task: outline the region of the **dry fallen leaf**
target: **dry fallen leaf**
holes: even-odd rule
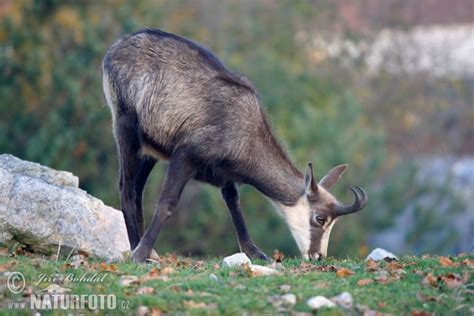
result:
[[[347,277],[354,274],[354,271],[351,270],[346,268],[342,268],[337,270],[336,275],[339,277]]]
[[[401,264],[395,261],[391,261],[393,262],[389,262],[386,266],[387,270],[391,271],[403,269],[404,266]]]
[[[444,267],[458,267],[459,265],[459,263],[457,263],[453,262],[450,258],[442,256],[439,259],[439,263]]]
[[[366,279],[361,279],[357,281],[357,285],[360,286],[365,286],[374,282],[372,279],[368,279],[368,278]]]
[[[3,264],[0,264],[0,272],[10,271],[14,269],[13,268],[16,264],[16,262],[15,261],[11,261]]]
[[[277,262],[282,262],[283,258],[284,258],[284,254],[280,251],[276,249],[275,248],[273,255],[274,256],[272,256],[276,263]]]
[[[151,277],[158,277],[160,274],[160,270],[156,267],[154,267],[149,271],[148,276]]]
[[[378,271],[380,268],[379,263],[373,260],[369,259],[367,262],[367,265],[366,270],[370,272],[371,271]]]
[[[150,272],[146,275],[142,276],[140,279],[140,283],[141,283],[152,280],[160,280],[164,282],[167,282],[169,279],[170,278],[166,275],[161,275],[161,271],[157,268],[154,268],[150,270]]]
[[[309,272],[313,271],[328,272],[335,272],[338,270],[335,266],[331,265],[317,265],[307,262],[303,261],[300,265],[299,267],[296,267],[292,269],[291,270],[292,273],[300,274]]]
[[[441,279],[448,288],[451,289],[456,288],[464,284],[468,279],[469,275],[466,273],[465,273],[463,278],[462,278],[457,274],[450,273],[444,276],[441,276]]]
[[[431,295],[426,295],[423,293],[422,292],[418,292],[416,295],[419,300],[423,302],[436,301],[440,300],[439,299],[438,297],[430,296]]]
[[[413,269],[412,272],[417,275],[422,276],[426,275],[425,274],[422,270],[417,269]]]
[[[411,316],[430,316],[434,314],[428,313],[430,312],[420,311],[412,311],[411,314]]]
[[[422,281],[422,284],[425,285],[430,285],[434,287],[437,287],[438,278],[433,276],[432,272],[428,273]]]
[[[160,272],[162,273],[160,274],[166,275],[170,274],[175,273],[175,269],[174,269],[171,267],[167,267],[163,268]]]
[[[199,269],[204,268],[205,264],[206,263],[202,260],[197,260],[199,261],[195,261],[192,267],[194,268],[192,269]]]
[[[110,263],[112,264],[108,264],[104,262],[103,262],[101,263],[100,263],[99,267],[101,271],[112,272],[117,272],[118,270],[118,269],[117,265]]]
[[[467,258],[469,259],[464,259],[462,262],[462,264],[470,268],[474,268],[474,259],[471,259]]]

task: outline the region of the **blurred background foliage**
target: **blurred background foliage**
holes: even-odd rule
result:
[[[267,110],[276,134],[283,142],[299,167],[303,168],[308,161],[314,161],[318,178],[336,164],[349,163],[350,168],[334,191],[341,200],[350,202],[347,186],[357,184],[369,190],[370,202],[366,210],[339,221],[332,233],[330,254],[337,256],[364,256],[371,246],[390,247],[390,241],[376,236],[380,231],[396,227],[397,215],[414,202],[415,215],[399,251],[449,253],[467,249],[459,246],[459,231],[435,210],[442,200],[445,214],[463,213],[463,208],[455,193],[448,190],[450,178],[435,187],[415,181],[419,157],[470,156],[473,152],[473,76],[434,76],[428,72],[371,70],[364,60],[371,50],[359,50],[356,55],[347,43],[364,43],[375,40],[383,29],[407,31],[421,24],[429,25],[431,20],[423,15],[413,18],[408,12],[424,10],[416,0],[407,8],[407,2],[391,0],[318,1],[234,0],[163,1],[159,0],[115,1],[1,0],[0,5],[0,153],[8,153],[58,169],[68,170],[79,176],[81,188],[118,208],[118,168],[111,128],[111,117],[102,94],[100,65],[105,51],[121,35],[146,27],[155,27],[190,38],[207,46],[231,69],[251,79],[259,91],[262,104]],[[187,255],[209,255],[228,254],[238,249],[229,216],[217,189],[192,182],[185,190],[177,215],[169,221],[158,240],[158,252],[172,251]],[[257,244],[268,253],[277,248],[290,256],[298,253],[288,230],[266,199],[252,188],[243,186],[240,191],[249,229]],[[160,162],[153,172],[145,193],[146,217],[151,217],[167,162]],[[432,17],[437,23],[472,23],[472,17],[458,10],[455,15],[444,9],[442,2],[435,0],[441,13]],[[431,204],[415,202],[427,192],[436,196]],[[334,39],[340,39],[336,54],[328,48]],[[469,1],[456,0],[454,6],[469,6]],[[472,229],[467,242],[473,241]]]

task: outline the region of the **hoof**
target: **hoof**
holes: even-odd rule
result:
[[[142,263],[150,256],[152,249],[146,249],[145,247],[138,245],[132,253],[132,261],[136,263]]]
[[[252,259],[258,259],[266,261],[271,261],[269,257],[266,254],[256,247],[255,248],[249,249],[244,252]]]

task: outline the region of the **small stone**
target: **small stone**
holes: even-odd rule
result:
[[[295,305],[297,300],[296,295],[292,294],[293,293],[289,293],[281,296],[281,300],[283,305],[290,306]]]
[[[154,293],[154,288],[152,287],[141,287],[137,289],[137,294],[144,295],[150,295]]]
[[[336,306],[336,304],[330,300],[323,296],[316,296],[311,298],[307,301],[307,305],[313,310],[315,310],[323,308],[331,308]]]
[[[133,284],[137,284],[139,283],[139,279],[137,276],[131,275],[125,275],[120,278],[119,283],[120,285],[125,287]]]
[[[252,276],[263,276],[277,274],[279,273],[278,270],[264,266],[251,264],[249,267],[251,272]]]
[[[370,259],[374,261],[377,261],[384,260],[385,258],[397,260],[399,259],[392,253],[385,250],[381,248],[377,248],[373,250],[372,250],[370,254],[367,256],[366,260],[368,260]]]
[[[136,311],[136,314],[134,315],[141,316],[145,316],[149,315],[150,311],[148,307],[146,306],[139,306]]]
[[[209,278],[210,280],[218,282],[219,280],[219,279],[216,275],[211,273],[210,275],[209,273]]]
[[[249,259],[245,253],[236,253],[236,254],[226,257],[223,260],[223,265],[227,267],[232,267],[239,266],[247,264],[251,265],[251,260]]]
[[[332,301],[338,304],[343,307],[348,309],[352,308],[353,303],[353,299],[351,294],[348,292],[342,292],[342,293],[336,296],[331,298]]]

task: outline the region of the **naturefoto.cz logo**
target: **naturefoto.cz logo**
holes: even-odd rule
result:
[[[130,309],[129,301],[117,301],[116,295],[112,294],[73,294],[71,289],[53,283],[41,289],[32,291],[26,295],[26,300],[8,302],[8,309],[53,310],[101,310]],[[26,279],[22,273],[16,271],[8,273],[7,283],[7,287],[12,294],[23,294],[25,297]],[[78,277],[69,275],[63,276],[46,277],[43,273],[36,281],[31,284],[38,286],[42,280],[63,280],[87,282],[94,282],[103,281],[106,277],[96,278],[84,275]]]

